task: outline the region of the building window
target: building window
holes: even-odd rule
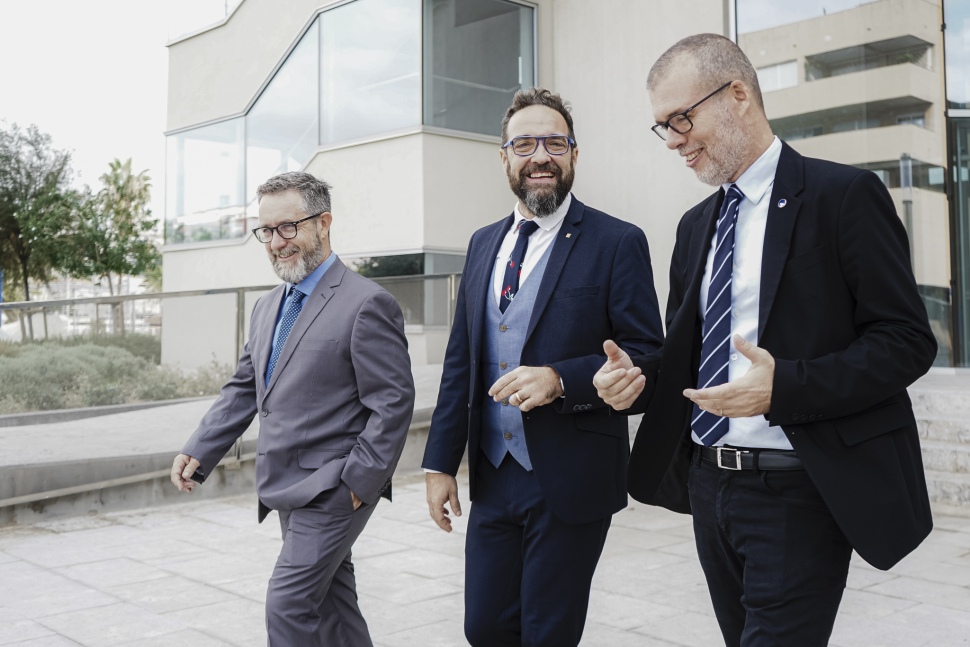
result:
[[[278,173],[302,169],[311,159],[318,146],[318,112],[317,108],[319,32],[317,25],[313,25],[305,34],[255,102],[246,117],[246,198],[254,202],[256,188],[267,179]]]
[[[769,92],[796,86],[798,82],[797,65],[797,61],[789,61],[784,63],[768,66],[757,69],[758,81],[761,88],[762,92]]]
[[[243,118],[238,118],[168,136],[167,146],[166,243],[198,242],[243,236],[246,231]]]
[[[896,125],[914,125],[922,127],[925,127],[925,113],[911,113],[913,114],[898,115],[896,118]]]
[[[354,0],[320,12],[299,39],[244,116],[168,136],[166,243],[175,244],[244,237],[253,225],[256,187],[274,174],[304,168],[320,148],[401,132],[427,125],[493,136],[500,135],[500,118],[517,90],[534,85],[534,9],[508,0]]]
[[[324,145],[361,138],[420,125],[421,117],[421,0],[357,0],[320,14],[320,112],[321,124],[320,143]]]
[[[517,90],[534,86],[534,9],[504,0],[424,0],[424,26],[425,38],[424,121],[426,125],[490,135],[499,135],[501,118]]]

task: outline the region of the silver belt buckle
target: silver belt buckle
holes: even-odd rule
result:
[[[743,452],[739,449],[720,446],[716,448],[717,466],[722,469],[737,471],[741,471],[741,456]],[[733,466],[724,463],[724,459],[725,455],[733,458],[734,463]]]

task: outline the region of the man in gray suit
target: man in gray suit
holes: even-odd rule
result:
[[[358,607],[351,549],[382,494],[386,496],[391,477],[403,449],[413,409],[414,389],[401,310],[391,294],[350,270],[332,253],[329,238],[331,222],[329,185],[306,173],[290,172],[272,178],[258,188],[259,225],[253,233],[264,245],[275,272],[285,283],[261,298],[253,309],[249,339],[234,374],[173,463],[171,477],[178,490],[190,492],[205,479],[258,412],[260,417],[256,473],[260,523],[271,510],[278,510],[284,543],[269,584],[266,601],[266,622],[270,645],[280,647],[328,645],[371,646],[367,626]]]

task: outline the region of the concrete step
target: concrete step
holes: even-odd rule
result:
[[[948,418],[970,420],[970,392],[959,390],[953,390],[910,388],[909,393],[913,402],[914,412],[917,418]]]
[[[953,474],[970,474],[970,444],[966,444],[932,441],[921,441],[921,446],[924,468],[925,470]]]
[[[970,445],[970,418],[959,419],[955,418],[938,418],[924,417],[917,419],[917,425],[921,442],[936,441]]]
[[[960,514],[965,516],[970,514],[970,473],[949,473],[926,470],[926,477],[930,500],[935,511],[942,512]]]

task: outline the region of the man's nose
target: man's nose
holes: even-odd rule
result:
[[[685,143],[686,143],[687,139],[686,135],[679,134],[671,128],[668,128],[665,134],[666,136],[665,143],[668,149],[675,150]]]

